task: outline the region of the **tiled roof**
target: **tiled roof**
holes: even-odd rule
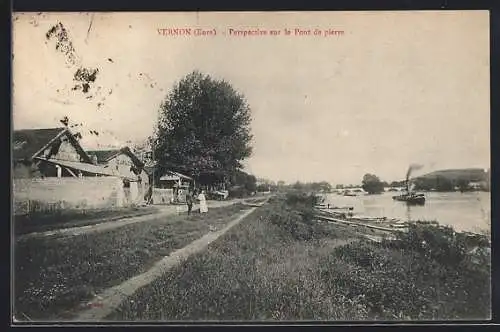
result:
[[[129,156],[133,161],[136,166],[140,166],[140,167],[144,166],[144,163],[127,147],[125,147],[120,149],[100,150],[93,150],[87,151],[87,154],[91,155],[95,155],[97,158],[97,162],[101,164],[101,163],[105,163],[114,157],[120,154],[124,154]]]
[[[12,143],[13,157],[15,160],[26,159],[31,159],[35,153],[42,149],[46,145],[59,134],[67,128],[61,127],[59,128],[29,129],[21,130],[16,130],[13,132]]]
[[[95,155],[97,158],[97,162],[100,163],[104,163],[106,162],[114,156],[121,153],[121,149],[113,149],[109,150],[87,150],[88,155]]]

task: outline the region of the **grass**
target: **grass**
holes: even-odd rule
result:
[[[16,317],[27,316],[35,320],[48,320],[58,318],[68,309],[74,309],[80,302],[90,298],[95,294],[104,289],[120,283],[146,270],[159,259],[199,238],[209,231],[209,226],[222,227],[234,218],[244,207],[240,203],[227,207],[211,208],[207,214],[175,215],[129,225],[104,232],[87,234],[71,237],[52,237],[18,241],[15,246],[15,277],[14,281]]]
[[[247,198],[245,201],[249,203],[261,203],[263,202],[268,198],[264,197],[250,197],[252,198]]]
[[[284,199],[274,198],[271,204],[257,210],[213,244],[205,252],[191,257],[181,265],[138,291],[106,319],[111,320],[143,320],[154,321],[209,320],[334,320],[338,321],[373,320],[487,319],[490,314],[490,284],[489,256],[487,251],[475,255],[467,254],[471,247],[486,248],[481,239],[468,240],[449,229],[423,224],[416,225],[396,242],[371,243],[360,238],[359,230],[325,223],[316,224],[306,212],[312,203],[306,199]]]
[[[305,225],[303,229],[280,223],[276,216],[281,215],[285,218],[293,218],[299,224],[302,217],[278,203],[275,203],[257,210],[215,243],[211,244],[207,252],[193,256],[180,266],[149,285],[141,289],[107,319],[114,320],[262,320],[285,319],[324,319],[331,317],[338,319],[348,319],[358,302],[345,299],[344,306],[337,307],[332,304],[340,299],[333,297],[325,296],[329,291],[320,280],[320,258],[330,252],[333,247],[348,243],[358,236],[348,228],[338,229],[328,224],[316,224],[310,233]],[[305,234],[312,234],[307,241],[302,239],[302,229]]]
[[[156,213],[158,208],[151,206],[145,207],[130,207],[110,209],[82,210],[61,210],[49,213],[40,213],[28,215],[20,215],[14,217],[14,230],[16,235],[19,235],[34,232],[40,232],[63,228],[83,226],[94,224],[103,220],[103,219],[118,218],[132,217]]]

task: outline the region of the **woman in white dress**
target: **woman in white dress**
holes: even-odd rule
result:
[[[208,211],[208,209],[206,201],[205,192],[202,190],[198,196],[198,200],[200,205],[200,213],[207,213]]]

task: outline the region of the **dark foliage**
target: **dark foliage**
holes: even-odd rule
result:
[[[362,181],[362,186],[363,190],[364,190],[370,194],[376,194],[380,193],[384,191],[384,183],[380,181],[380,180],[376,175],[370,174],[365,174]]]
[[[216,80],[195,70],[182,79],[167,96],[160,109],[157,131],[154,147],[155,157],[160,164],[169,165],[181,165],[191,170],[193,175],[201,171],[215,170],[231,172],[242,167],[241,161],[250,156],[252,151],[250,143],[252,137],[250,133],[250,124],[251,120],[250,109],[243,96],[239,93],[227,82],[223,80]]]

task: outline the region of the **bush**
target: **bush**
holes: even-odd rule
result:
[[[437,226],[430,224],[417,223],[410,225],[407,233],[400,233],[398,236],[400,247],[418,252],[426,257],[431,258],[444,265],[457,266],[463,262],[467,255],[467,251],[471,249],[475,246],[480,246],[484,247],[489,246],[488,239],[484,236],[478,235],[470,236],[460,233],[456,233],[450,226]]]
[[[331,235],[329,231],[325,229],[324,224],[318,224],[314,218],[314,211],[309,207],[300,203],[296,202],[294,207],[289,206],[288,199],[283,203],[279,203],[273,204],[273,207],[269,215],[269,222],[277,226],[288,234],[292,236],[293,239],[298,240],[306,240],[319,239]],[[306,198],[306,202],[312,202],[307,200],[311,198]]]
[[[408,234],[400,234],[398,243],[384,242],[380,244],[357,242],[338,248],[322,261],[322,276],[325,281],[331,283],[331,288],[341,284],[346,297],[357,297],[362,296],[372,316],[378,319],[482,319],[490,316],[490,264],[488,250],[476,250],[471,254],[470,247],[485,241],[456,233],[450,227],[441,227],[430,224],[417,224],[411,226]]]
[[[249,193],[247,191],[244,187],[240,186],[236,186],[229,188],[228,193],[229,191],[229,197],[236,198],[242,198],[248,196]]]
[[[291,206],[293,207],[297,207],[297,206],[313,208],[318,202],[319,204],[319,197],[313,194],[307,195],[309,194],[303,193],[296,193],[290,192],[292,193],[287,193],[286,198],[286,203]]]
[[[288,209],[282,207],[277,209],[270,214],[269,220],[272,224],[276,225],[288,233],[292,235],[293,238],[300,240],[307,240],[311,239],[313,234],[312,225],[304,223],[302,218],[298,212]]]

